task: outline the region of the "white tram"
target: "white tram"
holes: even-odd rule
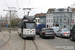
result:
[[[36,35],[36,29],[35,25],[36,27],[35,18],[31,18],[32,16],[28,18],[24,16],[24,17],[18,24],[18,30],[19,36],[20,34],[22,38],[30,37],[34,39]]]

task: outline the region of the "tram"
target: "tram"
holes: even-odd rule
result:
[[[22,20],[18,23],[18,31],[19,35],[23,38],[29,37],[33,39],[35,38],[36,34],[36,25],[35,18],[32,16],[26,16],[28,17],[24,16]]]

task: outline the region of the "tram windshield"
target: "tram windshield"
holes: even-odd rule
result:
[[[26,26],[27,29],[34,29],[35,27],[35,23],[25,23],[24,26]]]

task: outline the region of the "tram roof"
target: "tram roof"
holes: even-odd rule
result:
[[[26,17],[27,19],[34,18],[36,17],[33,16],[25,16],[22,18]]]

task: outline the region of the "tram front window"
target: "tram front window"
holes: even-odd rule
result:
[[[35,23],[26,23],[26,28],[29,29],[34,29],[35,27]]]

